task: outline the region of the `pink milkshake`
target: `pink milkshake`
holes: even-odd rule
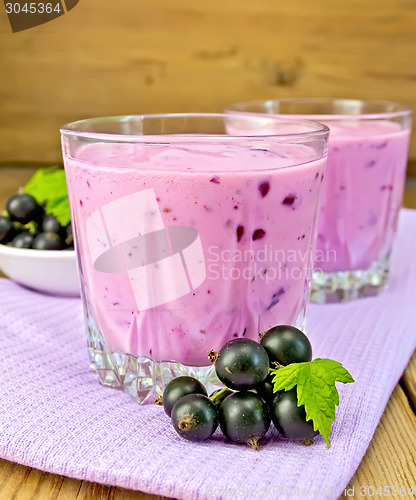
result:
[[[230,107],[230,111],[241,113],[269,113],[281,116],[292,115],[295,119],[313,119],[325,124],[331,129],[328,145],[328,160],[319,225],[312,296],[312,300],[319,302],[346,301],[363,296],[376,294],[387,286],[391,252],[403,195],[411,126],[411,110],[399,104],[385,102],[323,99],[290,99],[284,100],[241,103]]]
[[[392,240],[396,227],[399,210],[401,206],[405,179],[410,130],[403,130],[399,124],[385,120],[345,122],[329,122],[331,138],[329,142],[328,155],[330,167],[327,171],[319,227],[316,260],[316,266],[326,272],[357,270],[368,270],[375,261],[384,261],[389,258]]]
[[[64,159],[82,283],[91,359],[103,383],[122,388],[144,401],[153,388],[160,392],[172,376],[187,372],[207,379],[210,373],[207,351],[219,349],[229,339],[240,337],[257,339],[259,333],[277,324],[293,324],[302,328],[309,296],[313,253],[316,242],[320,196],[325,164],[325,129],[313,123],[302,129],[303,135],[240,137],[194,134],[149,136],[130,135],[93,138],[83,131],[72,132],[69,127],[63,130]]]

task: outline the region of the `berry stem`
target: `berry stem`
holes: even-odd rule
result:
[[[314,444],[314,439],[312,438],[308,439],[305,439],[301,441],[302,445],[306,446],[310,446]]]
[[[210,397],[211,401],[213,401],[219,396],[224,393],[228,390],[228,387],[224,387],[224,388],[217,392],[217,393]]]
[[[272,373],[274,371],[284,367],[285,366],[280,364],[276,361],[274,361],[270,363],[274,366],[269,368],[269,373]]]
[[[187,415],[180,419],[178,423],[179,428],[184,431],[189,431],[193,430],[196,426],[198,422],[196,420],[193,415]]]
[[[210,350],[208,353],[208,357],[212,364],[216,364],[215,363],[218,357],[218,351]]]
[[[158,395],[154,401],[154,405],[155,404],[160,406],[163,405],[163,396],[159,395]]]
[[[268,331],[262,331],[264,332],[259,332],[258,334],[259,342],[260,342],[266,333]]]
[[[257,451],[261,450],[260,449],[259,441],[259,437],[255,436],[253,436],[247,440],[246,444],[251,448]]]

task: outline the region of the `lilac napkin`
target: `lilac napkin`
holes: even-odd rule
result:
[[[26,290],[7,280],[0,280],[0,457],[57,474],[183,499],[268,497],[285,499],[295,497],[336,499],[342,493],[363,457],[392,391],[416,347],[415,323],[416,263],[413,257],[416,244],[416,211],[403,210],[394,254],[390,289],[376,298],[368,298],[342,305],[309,306],[308,331],[314,350],[314,357],[330,357],[343,363],[356,380],[355,384],[339,385],[340,403],[331,436],[331,449],[327,449],[321,436],[310,448],[281,440],[274,429],[270,430],[260,452],[226,441],[219,431],[206,443],[192,444],[177,436],[162,408],[152,405],[140,406],[124,393],[100,385],[89,368],[83,329],[81,300],[50,297]]]

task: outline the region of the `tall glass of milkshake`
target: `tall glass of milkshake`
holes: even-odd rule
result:
[[[71,123],[61,128],[63,153],[82,291],[90,362],[101,383],[122,389],[141,402],[151,401],[174,376],[189,374],[208,384],[212,381],[214,371],[208,357],[208,351],[218,349],[230,339],[243,337],[257,340],[259,333],[281,323],[303,327],[310,290],[319,211],[326,160],[327,127],[312,121],[218,114],[177,114],[99,118]]]

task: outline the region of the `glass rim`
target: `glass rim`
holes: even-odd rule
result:
[[[252,106],[271,106],[278,103],[287,104],[327,104],[363,104],[376,106],[393,109],[383,111],[375,112],[353,113],[339,114],[335,112],[333,113],[288,113],[282,112],[270,113],[271,116],[298,116],[307,119],[341,120],[360,119],[398,118],[400,117],[411,116],[413,112],[412,108],[404,104],[386,100],[359,99],[345,98],[319,98],[294,98],[272,99],[244,101],[232,104],[226,107],[225,112],[254,114],[259,115],[266,114],[259,111],[251,111],[245,108]]]
[[[279,123],[291,125],[297,124],[310,129],[297,132],[283,133],[245,134],[238,135],[193,133],[139,134],[129,134],[106,132],[83,131],[79,127],[88,123],[119,122],[133,120],[166,119],[170,120],[181,118],[201,119],[205,118],[212,119],[230,119],[234,114],[226,112],[223,113],[168,113],[106,116],[79,120],[68,123],[60,127],[60,132],[63,137],[79,137],[110,142],[135,142],[150,143],[154,142],[160,144],[163,138],[165,143],[184,141],[193,142],[197,141],[204,142],[212,139],[234,141],[247,139],[258,140],[269,138],[279,138],[283,140],[294,138],[298,140],[307,139],[327,139],[329,134],[329,128],[324,124],[311,120],[299,118],[299,120],[260,113],[254,117],[254,113],[248,114],[243,118],[261,120],[265,123]]]

